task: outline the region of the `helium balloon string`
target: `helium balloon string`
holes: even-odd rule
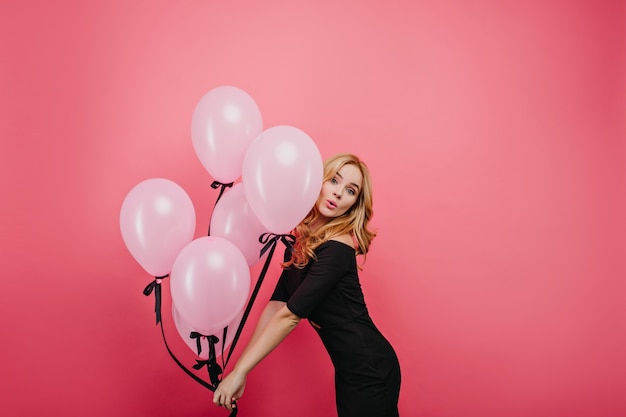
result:
[[[214,181],[211,185],[211,188],[215,189],[220,188],[220,191],[215,203],[214,207],[214,209],[217,204],[222,196],[226,188],[229,188],[233,186],[233,182],[227,183],[222,183],[218,181]],[[210,223],[209,226],[207,235],[210,236]]]
[[[215,391],[217,384],[212,385],[200,378],[191,371],[186,368],[174,354],[168,345],[164,331],[163,322],[161,319],[161,280],[170,275],[168,275],[157,277],[145,288],[143,292],[146,296],[150,295],[154,290],[155,294],[155,310],[157,323],[160,327],[163,340],[166,348],[168,352],[177,365],[194,380],[206,388],[212,391]]]
[[[228,326],[225,326],[223,330],[222,340],[223,342],[221,346],[221,355],[222,369],[225,369],[226,365],[225,361],[224,348],[225,350],[226,340],[227,336]]]
[[[145,296],[149,296],[154,290],[155,296],[155,304],[156,324],[158,325],[161,321],[162,317],[161,316],[161,283],[163,279],[168,278],[169,274],[162,276],[158,276],[144,288],[143,293]]]
[[[208,389],[213,392],[215,391],[219,382],[216,384],[210,384],[199,377],[193,373],[193,372],[186,368],[174,354],[170,348],[167,342],[163,326],[163,322],[161,322],[160,327],[163,340],[166,348],[171,357],[180,368],[189,376],[204,387]]]
[[[229,350],[228,355],[225,361],[224,367],[228,364],[241,333],[257,296],[268,269],[277,244],[279,240],[291,251],[293,250],[293,245],[295,242],[295,236],[288,234],[279,235],[271,233],[264,233],[259,238],[259,242],[266,245],[260,250],[260,256],[262,256],[269,250],[268,255],[265,262],[254,289],[248,302],[240,323],[234,337]]]
[[[224,343],[222,343],[222,369],[226,369],[226,363],[224,359],[226,358],[226,355],[224,355],[224,346],[226,346],[226,336],[228,333],[228,326],[224,327],[224,332],[222,335],[222,341],[223,339]]]

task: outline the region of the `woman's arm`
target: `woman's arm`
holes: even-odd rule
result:
[[[242,355],[245,354],[258,338],[267,325],[271,319],[286,303],[281,301],[270,300],[261,314],[254,331],[243,352]]]
[[[213,402],[218,406],[222,406],[232,412],[233,402],[239,399],[243,393],[247,374],[281,342],[296,326],[301,319],[291,312],[284,304],[278,310],[273,313],[266,326],[261,322],[270,315],[273,308],[268,304],[261,317],[250,342],[237,362],[232,372],[222,380],[214,394]]]

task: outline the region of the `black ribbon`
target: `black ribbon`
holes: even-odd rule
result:
[[[233,182],[227,183],[222,183],[218,181],[214,181],[211,185],[211,188],[215,189],[220,188],[220,191],[217,199],[216,200],[214,207],[216,206],[223,194],[226,189],[232,187],[234,183]],[[210,235],[210,223],[207,235],[211,236]]]
[[[234,337],[229,350],[228,355],[224,363],[224,367],[228,363],[236,345],[259,291],[270,264],[272,258],[278,241],[282,241],[288,250],[293,251],[293,246],[295,243],[295,236],[288,234],[263,233],[259,238],[259,242],[265,244],[260,253],[261,258],[268,250],[268,255],[253,291],[248,302],[240,323]]]
[[[155,279],[151,282],[144,288],[143,293],[145,296],[149,296],[154,290],[155,296],[155,306],[156,324],[158,325],[161,321],[161,280],[170,276],[169,275],[155,277]]]
[[[193,369],[199,370],[206,366],[208,371],[210,380],[213,386],[217,387],[220,381],[219,377],[223,372],[222,368],[217,363],[216,359],[215,344],[219,342],[219,340],[215,335],[206,336],[194,331],[190,333],[190,338],[196,339],[197,343],[198,356],[201,352],[201,345],[200,341],[203,336],[207,338],[209,346],[209,354],[207,360],[196,360],[197,364],[193,365]]]
[[[259,242],[265,244],[260,252],[260,258],[267,252],[269,252],[254,289],[246,306],[245,310],[230,347],[226,360],[224,362],[224,356],[222,351],[223,366],[225,368],[231,357],[256,298],[268,269],[278,241],[282,242],[291,253],[295,242],[295,236],[288,234],[263,233],[259,238]],[[236,417],[238,413],[239,408],[238,406],[230,413],[229,417]],[[227,328],[224,328],[224,341],[226,337]]]
[[[183,365],[174,354],[170,348],[167,342],[164,331],[161,313],[161,280],[169,276],[169,275],[155,277],[155,279],[144,288],[143,293],[144,295],[149,296],[154,290],[155,296],[155,302],[156,324],[160,326],[162,337],[166,348],[168,352],[177,365],[188,375],[197,382],[209,390],[214,392],[219,383],[218,379],[216,383],[212,377],[211,384],[210,384],[197,376]],[[219,366],[215,363],[216,366],[211,367],[211,372],[216,371]],[[215,356],[214,341],[213,344],[213,361],[215,361]],[[217,375],[221,374],[221,368],[219,372]],[[213,336],[218,342],[217,337]],[[211,338],[210,340],[210,347],[211,345]]]
[[[268,257],[271,258],[276,245],[279,239],[283,243],[290,252],[293,252],[293,246],[295,243],[295,236],[289,234],[285,234],[263,233],[259,238],[259,242],[264,244],[264,245],[260,252],[260,257],[262,257],[268,249],[272,249]]]
[[[171,357],[178,366],[189,376],[201,385],[211,391],[214,392],[217,386],[216,384],[211,384],[205,381],[201,378],[185,367],[178,359],[174,354],[168,344],[166,339],[162,321],[160,327],[163,340],[166,348]]]
[[[156,322],[160,327],[163,340],[167,351],[176,364],[190,377],[204,387],[213,392],[215,391],[220,382],[219,377],[223,372],[221,367],[217,364],[215,354],[215,344],[220,340],[214,336],[208,336],[209,344],[209,360],[206,361],[206,366],[208,367],[211,383],[206,381],[187,368],[174,354],[167,342],[161,317],[161,280],[169,276],[169,274],[164,276],[154,277],[156,278],[143,289],[143,294],[149,296],[154,290],[155,294],[155,304]],[[199,362],[193,366],[195,370],[201,369],[205,365],[204,361],[195,361]],[[238,409],[233,409],[229,417],[236,417]],[[200,353],[199,339],[202,335],[198,334],[198,353]],[[224,331],[224,341],[226,334],[226,328]],[[222,345],[222,354],[223,352],[223,343]]]
[[[197,354],[199,357],[202,351],[201,341],[202,337],[207,337],[200,333],[193,331],[192,330],[189,337],[192,339],[196,339]]]
[[[216,189],[221,187],[220,192],[216,201],[216,205],[220,199],[226,188],[228,188],[232,187],[234,183],[233,182],[227,183],[222,183],[218,181],[214,181],[211,185],[211,188]]]

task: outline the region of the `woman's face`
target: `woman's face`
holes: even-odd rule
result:
[[[353,164],[346,164],[340,168],[336,174],[329,180],[324,182],[318,200],[318,210],[323,217],[332,218],[339,217],[348,211],[357,200],[362,186],[362,175],[360,170]]]

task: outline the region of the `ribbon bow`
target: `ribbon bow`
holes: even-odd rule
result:
[[[145,296],[149,296],[154,290],[155,296],[155,304],[156,324],[158,325],[161,321],[161,283],[162,279],[166,278],[170,275],[168,274],[164,276],[158,276],[144,288],[143,293]]]
[[[221,187],[220,192],[216,201],[216,205],[219,200],[224,192],[226,188],[228,188],[232,187],[234,183],[233,182],[227,183],[222,183],[218,181],[214,181],[211,185],[211,188],[216,189]]]
[[[259,242],[264,245],[260,252],[260,258],[264,255],[267,250],[271,248],[270,254],[269,258],[272,255],[276,245],[279,240],[285,245],[287,249],[291,252],[293,251],[293,246],[295,243],[295,236],[289,234],[285,234],[263,233],[259,238]]]
[[[216,189],[221,187],[220,191],[215,203],[214,207],[216,206],[223,194],[226,188],[229,188],[233,186],[233,182],[227,183],[222,183],[218,181],[214,181],[211,185],[211,188]],[[211,235],[210,230],[210,222],[207,235]]]
[[[198,356],[201,352],[201,345],[200,341],[202,337],[206,337],[209,344],[209,354],[207,360],[196,360],[197,364],[193,365],[193,369],[199,370],[206,366],[208,371],[211,382],[215,388],[220,383],[219,377],[223,372],[221,367],[217,363],[216,359],[215,344],[219,342],[219,340],[215,335],[206,336],[194,331],[190,333],[190,338],[196,339]]]

